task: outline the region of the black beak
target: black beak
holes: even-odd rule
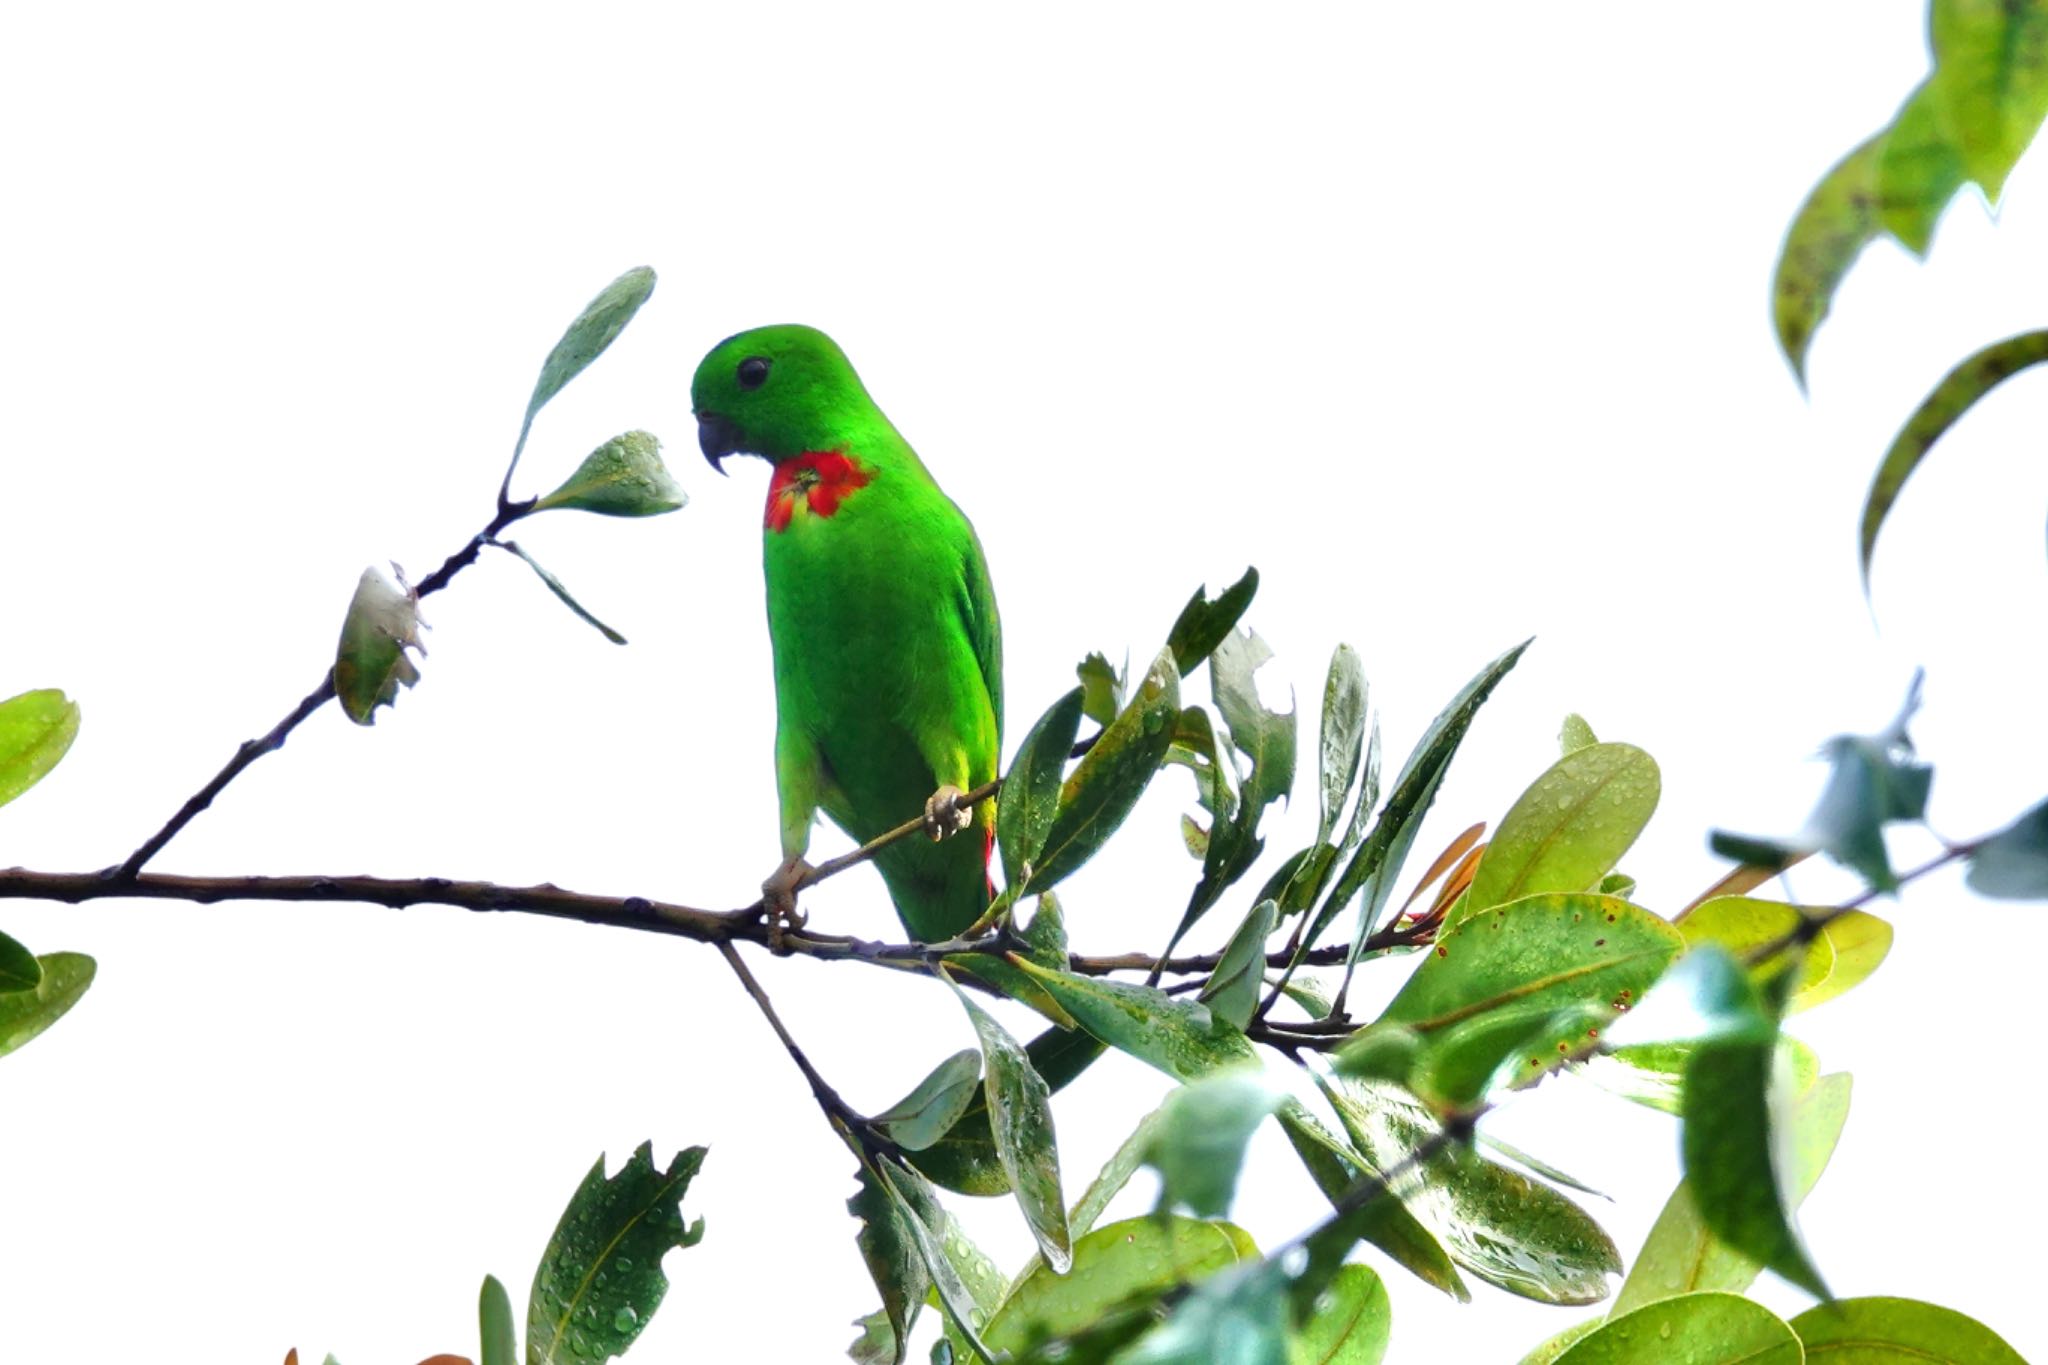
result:
[[[742,450],[744,435],[738,426],[720,414],[707,412],[697,413],[699,445],[707,461],[716,471],[725,474],[721,462],[724,457]]]

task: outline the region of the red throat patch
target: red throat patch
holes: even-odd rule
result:
[[[839,450],[802,453],[777,465],[768,490],[764,527],[771,532],[786,531],[800,506],[811,515],[828,518],[836,514],[844,500],[873,480],[875,472]]]

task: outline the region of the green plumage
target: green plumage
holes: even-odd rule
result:
[[[1000,628],[985,561],[972,527],[872,400],[837,344],[813,328],[781,325],[743,333],[718,345],[699,366],[691,389],[706,457],[744,451],[775,463],[764,527],[764,561],[777,702],[776,760],[784,858],[803,856],[817,809],[862,842],[922,813],[927,799],[943,784],[969,791],[997,775],[1001,733]],[[918,836],[897,842],[875,859],[906,929],[923,942],[955,936],[988,906],[987,860],[996,803],[981,802],[969,829],[938,843]]]

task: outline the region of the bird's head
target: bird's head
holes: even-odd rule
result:
[[[730,337],[711,350],[699,364],[692,382],[692,403],[698,422],[700,448],[715,470],[727,454],[752,454],[777,462],[816,448],[846,426],[848,418],[871,406],[864,387],[841,349],[826,334],[805,325],[759,327]]]

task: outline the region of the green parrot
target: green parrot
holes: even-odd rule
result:
[[[764,518],[764,566],[777,707],[776,756],[783,864],[762,886],[771,911],[793,918],[795,891],[809,871],[804,856],[817,810],[864,843],[923,811],[927,838],[898,840],[874,859],[906,930],[921,942],[954,938],[980,917],[990,903],[989,856],[994,836],[994,801],[963,811],[958,798],[998,774],[1002,718],[1000,624],[983,552],[972,526],[874,402],[840,347],[815,328],[784,324],[743,332],[720,343],[700,362],[691,387],[701,449],[715,469],[728,454],[754,454],[773,463]]]

